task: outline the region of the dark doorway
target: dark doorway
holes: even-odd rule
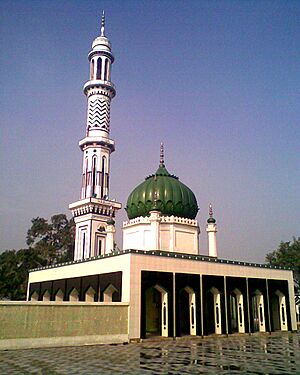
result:
[[[161,307],[162,309],[161,300],[161,294],[155,287],[151,287],[146,290],[145,294],[146,310],[146,336],[156,336],[161,335]]]
[[[271,298],[271,312],[273,329],[274,331],[279,330],[281,330],[280,321],[280,313],[279,298],[275,293]]]
[[[206,305],[205,309],[206,313],[205,316],[206,320],[206,324],[207,334],[214,334],[215,332],[215,321],[214,302],[214,296],[212,292],[208,291],[207,293],[206,300]]]
[[[232,333],[234,333],[238,332],[238,321],[237,302],[237,298],[235,293],[231,293],[230,296],[229,300],[230,304],[230,328]]]
[[[184,289],[182,289],[179,294],[179,313],[180,333],[179,331],[180,336],[185,335],[190,335],[190,323],[189,302],[189,293]]]

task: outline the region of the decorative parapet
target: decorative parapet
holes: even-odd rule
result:
[[[186,218],[181,217],[177,217],[172,215],[173,216],[161,216],[160,218],[160,222],[162,223],[175,224],[183,224],[197,227],[199,225],[198,224],[197,220]],[[123,228],[139,224],[150,224],[150,217],[145,217],[142,216],[126,221],[123,222]]]
[[[195,226],[199,225],[198,224],[197,220],[186,218],[181,217],[177,217],[172,215],[173,216],[162,216],[161,218],[161,222],[164,223],[172,223],[185,224]]]
[[[145,217],[142,216],[126,221],[123,222],[123,228],[126,227],[133,225],[140,224],[150,224],[150,219],[149,217]]]

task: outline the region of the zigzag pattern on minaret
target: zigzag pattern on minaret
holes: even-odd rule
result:
[[[94,129],[99,129],[104,131],[109,132],[110,124],[110,100],[105,100],[98,98],[94,99],[96,100],[90,101],[89,102],[88,110],[87,125],[87,131]]]

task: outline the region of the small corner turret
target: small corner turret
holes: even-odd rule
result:
[[[207,221],[206,231],[208,235],[208,255],[213,257],[217,257],[216,237],[217,227],[215,218],[213,216],[213,212],[212,205],[210,202],[209,207],[209,217]]]

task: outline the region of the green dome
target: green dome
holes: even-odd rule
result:
[[[174,215],[180,217],[195,219],[198,211],[198,207],[196,198],[193,192],[185,185],[179,181],[178,177],[169,174],[164,165],[165,164],[161,164],[155,174],[146,178],[144,182],[137,186],[131,193],[128,198],[126,208],[128,218],[131,219],[141,216],[148,216],[150,211],[156,209],[160,211],[163,215],[170,216]],[[155,200],[155,194],[156,196],[156,203]]]

